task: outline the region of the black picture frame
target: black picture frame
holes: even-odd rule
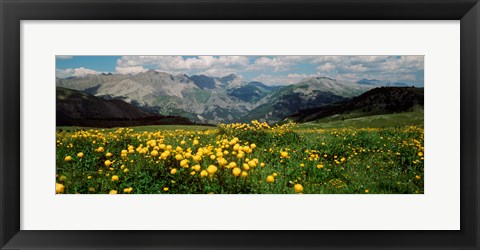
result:
[[[0,249],[117,249],[164,249],[168,248],[179,249],[258,249],[262,248],[301,249],[307,248],[330,249],[479,249],[479,127],[480,5],[477,0],[287,0],[117,0],[0,0],[1,29],[0,58],[1,75],[0,94],[0,179]],[[160,20],[170,20],[380,20],[461,20],[461,223],[461,230],[457,231],[32,231],[20,230],[20,166],[21,162],[20,147],[20,20]]]

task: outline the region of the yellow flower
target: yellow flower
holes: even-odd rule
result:
[[[176,174],[177,172],[177,170],[178,169],[174,168],[169,172],[172,174]]]
[[[277,177],[278,174],[277,173],[273,173],[273,177]]]
[[[193,160],[197,162],[199,162],[201,160],[201,156],[197,155],[195,155],[194,157],[193,155]]]
[[[153,150],[151,153],[152,156],[155,157],[158,155],[158,151],[157,150]]]
[[[193,166],[193,169],[196,171],[200,171],[201,167],[201,166],[197,164],[198,165]]]
[[[273,183],[274,181],[274,177],[272,175],[268,175],[270,176],[267,176],[266,181],[269,183]]]
[[[126,168],[122,171],[125,173],[127,173],[129,170],[130,169]]]
[[[210,159],[213,160],[217,157],[214,155],[210,155]]]
[[[421,176],[417,175],[414,177],[418,180],[421,179]]]
[[[295,184],[294,187],[294,191],[298,193],[302,192],[303,190],[303,186],[300,184]]]
[[[81,158],[84,157],[84,153],[83,152],[79,152],[77,155],[77,157]]]
[[[261,168],[262,167],[265,167],[265,163],[261,162],[263,163],[260,163]]]
[[[422,152],[418,152],[418,156],[421,157],[423,156],[423,153]]]
[[[67,162],[72,160],[72,157],[71,156],[67,156],[63,159],[66,161],[67,161]]]
[[[206,170],[202,170],[200,174],[201,177],[204,177],[208,175],[208,172]]]
[[[93,176],[88,176],[87,179],[91,179],[92,177]]]
[[[112,190],[108,193],[111,194],[116,194],[119,192],[116,190]]]
[[[180,154],[176,154],[175,157],[175,159],[179,161],[183,159],[183,156]]]
[[[92,192],[96,191],[95,190],[95,188],[91,187],[89,187],[89,191]]]
[[[193,143],[193,145],[198,145],[199,143],[199,141],[198,140],[194,140]]]
[[[281,151],[280,153],[280,157],[283,158],[289,157],[288,156],[288,152],[284,151]]]
[[[217,171],[217,167],[215,165],[211,165],[207,168],[207,172],[211,175],[212,175]]]
[[[107,157],[111,157],[112,155],[110,152],[106,153],[105,157],[106,156]]]
[[[181,161],[180,164],[181,167],[188,168],[188,160],[185,159]]]
[[[234,162],[231,162],[229,163],[227,168],[234,168],[238,165]]]
[[[106,167],[109,167],[112,163],[110,160],[106,160],[104,163]]]
[[[318,165],[317,166],[318,169],[321,169],[325,166],[320,164]]]
[[[56,193],[63,193],[64,191],[64,185],[59,183],[56,183]]]
[[[130,188],[126,188],[122,191],[125,193],[130,193],[134,190],[133,189],[131,186]]]
[[[118,181],[119,179],[120,178],[116,175],[113,175],[111,178],[112,181]]]
[[[234,176],[238,177],[241,173],[242,172],[240,168],[236,167],[232,170]]]
[[[341,162],[344,162],[346,160],[343,156],[341,159]]]
[[[103,147],[99,147],[96,151],[101,153],[102,151],[103,153],[104,149]]]
[[[248,173],[246,171],[242,171],[241,176],[243,177],[247,177]]]
[[[67,179],[67,177],[66,176],[62,176],[58,179],[60,179],[60,181],[66,181]]]
[[[369,190],[367,189],[366,188],[365,193],[369,193]]]
[[[168,191],[170,189],[168,187],[164,187],[163,190],[164,191]]]

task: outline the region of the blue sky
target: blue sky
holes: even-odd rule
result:
[[[295,83],[305,78],[315,76],[324,76],[345,81],[357,81],[363,79],[372,79],[402,82],[417,86],[424,86],[424,56],[419,56],[56,56],[56,74],[59,79],[73,76],[81,77],[89,74],[112,73],[125,74],[134,74],[152,69],[173,74],[185,74],[189,75],[200,74],[219,77],[234,73],[243,77],[245,81],[259,81],[269,85],[286,85]]]

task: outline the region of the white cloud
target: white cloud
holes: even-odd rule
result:
[[[58,78],[77,77],[81,77],[86,76],[92,74],[98,74],[103,73],[91,69],[83,68],[85,67],[81,67],[79,68],[74,68],[76,69],[71,68],[65,69],[56,69],[56,77]]]
[[[262,74],[252,78],[263,79],[268,84],[287,84],[293,82],[297,71],[306,72],[305,67],[317,70],[314,74],[319,74],[334,78],[354,81],[366,78],[372,79],[417,82],[423,85],[423,78],[424,60],[423,56],[387,56],[382,55],[378,56],[262,56],[253,60],[246,56],[197,56],[193,57],[171,56],[124,56],[117,61],[117,73],[137,73],[150,68],[170,73],[178,74],[183,73],[190,74],[203,74],[213,76],[224,76],[233,73],[241,75],[247,71],[251,75]],[[283,76],[279,76],[274,72],[284,72]]]
[[[117,60],[117,66],[122,68],[127,67],[141,66],[150,65],[154,68],[162,71],[171,72],[177,72],[193,70],[207,70],[216,69],[217,71],[228,68],[240,68],[249,64],[248,56],[203,56],[184,58],[181,56],[125,56]]]
[[[123,74],[136,74],[138,73],[147,71],[148,70],[141,66],[134,66],[130,67],[116,67],[115,69],[116,73]]]
[[[326,63],[317,67],[316,70],[322,72],[322,71],[329,72],[335,70],[336,66],[334,64],[329,62],[330,63]]]
[[[65,60],[74,58],[72,57],[74,56],[65,55],[56,55],[56,59]]]

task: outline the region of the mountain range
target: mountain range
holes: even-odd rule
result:
[[[356,82],[341,81],[325,77],[308,77],[295,84],[283,86],[269,86],[257,81],[248,82],[238,75],[232,74],[222,77],[214,77],[203,75],[196,75],[190,76],[183,74],[175,75],[152,70],[133,75],[127,74],[112,74],[88,75],[83,77],[57,78],[56,83],[57,87],[80,91],[103,100],[113,101],[118,100],[129,104],[145,113],[166,116],[180,116],[197,123],[218,123],[245,122],[255,119],[272,123],[277,122],[301,110],[316,108],[348,100],[376,87],[390,83],[377,80],[363,80]]]

